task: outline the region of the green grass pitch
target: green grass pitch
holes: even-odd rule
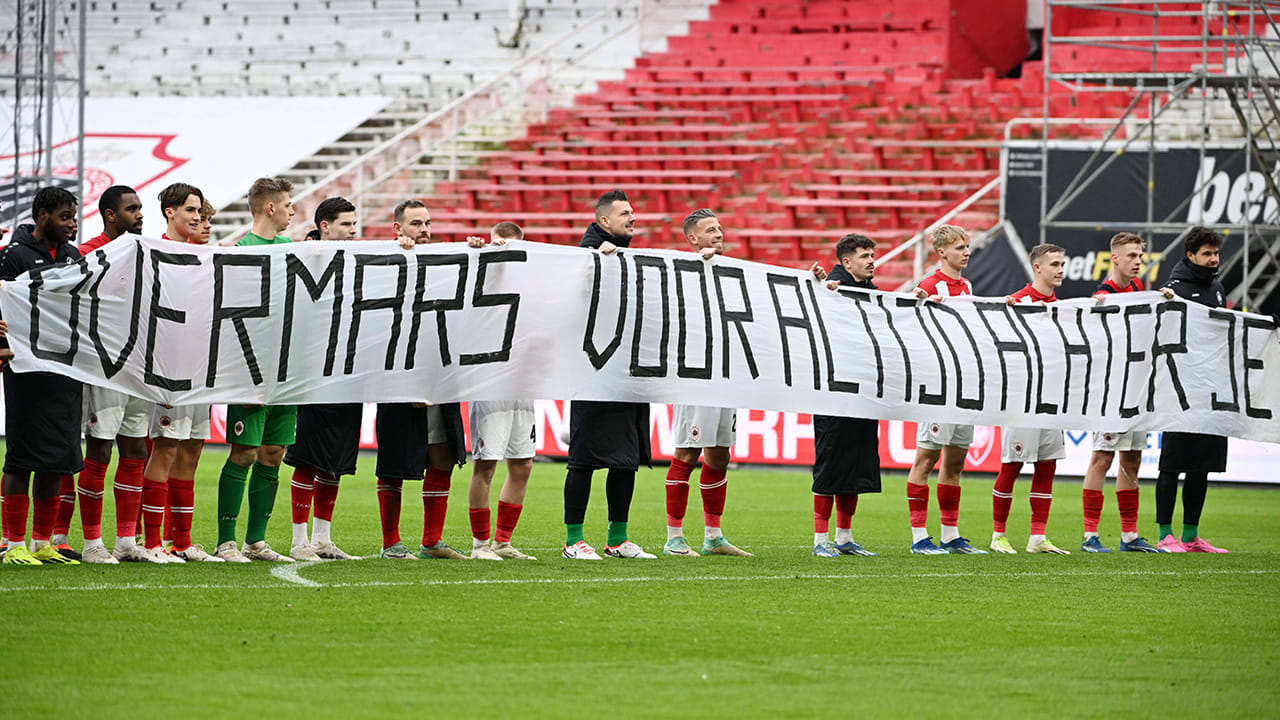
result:
[[[753,469],[731,470],[725,533],[758,558],[691,558],[573,563],[560,558],[563,464],[537,464],[515,542],[538,562],[356,561],[279,569],[269,565],[0,567],[0,651],[9,670],[0,698],[4,718],[451,717],[766,717],[1274,717],[1280,702],[1279,556],[1274,549],[1280,496],[1275,490],[1211,487],[1202,529],[1230,555],[911,556],[903,476],[886,477],[884,494],[864,496],[855,519],[855,537],[881,557],[822,559],[811,557],[811,500],[807,473]],[[380,546],[371,457],[366,456],[359,477],[343,481],[333,535],[348,552],[373,555]],[[630,537],[655,552],[665,539],[662,468],[639,473]],[[211,447],[197,479],[196,539],[214,544],[217,475],[226,452]],[[961,510],[961,531],[985,548],[990,532],[990,479],[967,480]],[[1076,551],[1080,535],[1080,484],[1060,482],[1048,537]],[[470,548],[465,498],[469,466],[456,472],[445,539],[460,549]],[[280,550],[289,546],[289,487],[286,467],[268,540]],[[1015,546],[1024,545],[1029,519],[1026,476],[1017,487],[1010,527]],[[600,473],[588,518],[587,541],[603,545],[606,501]],[[420,504],[411,484],[406,488],[401,533],[414,545],[421,528]],[[1110,484],[1101,532],[1108,546],[1118,542],[1118,520]],[[1155,540],[1153,488],[1142,487],[1142,533]],[[686,523],[691,540],[701,532],[701,502],[694,490]],[[112,534],[110,491],[104,526]]]

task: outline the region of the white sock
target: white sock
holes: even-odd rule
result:
[[[829,537],[827,532],[815,532],[814,537],[814,542],[815,546],[819,546],[824,545],[829,542]]]
[[[852,542],[852,537],[851,528],[841,528],[837,527],[835,535],[835,540],[836,544],[847,544]]]
[[[331,521],[324,520],[319,518],[313,518],[312,537],[313,544],[318,545],[332,542],[330,534]]]
[[[1031,535],[1028,540],[1028,547],[1034,546],[1044,542],[1046,539],[1046,535]]]
[[[941,541],[944,543],[950,542],[960,537],[957,526],[951,526],[941,525]]]
[[[126,551],[135,546],[136,544],[135,538],[131,536],[127,537],[123,537],[117,536],[115,543],[115,551]]]
[[[95,539],[86,539],[84,542],[84,550],[96,547],[101,547],[105,548],[105,544],[101,538]]]
[[[308,535],[308,528],[307,523],[292,523],[292,545],[305,545],[309,544]]]
[[[54,534],[50,540],[50,544],[54,546],[58,546],[64,544],[69,544],[69,539],[67,535],[63,534]]]
[[[705,539],[710,540],[721,537],[722,535],[721,527],[709,526],[710,525],[704,527],[704,535]]]
[[[1096,532],[1085,532],[1083,537],[1084,537],[1085,542],[1091,538],[1099,538],[1099,534]]]
[[[50,545],[50,540],[34,540],[33,538],[31,545],[31,549],[33,552]]]
[[[922,527],[919,528],[915,527],[911,527],[913,544],[922,541],[929,537],[929,534],[926,528]]]
[[[1139,537],[1138,533],[1134,532],[1121,532],[1121,538],[1122,542],[1129,543],[1135,541]]]
[[[682,526],[674,526],[668,525],[667,527],[668,539],[671,539],[679,537],[683,537],[683,530]]]

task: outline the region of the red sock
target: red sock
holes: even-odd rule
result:
[[[101,539],[101,525],[107,466],[86,458],[84,468],[78,477],[78,487],[83,535],[85,540]]]
[[[1082,494],[1083,516],[1083,528],[1085,533],[1097,533],[1101,514],[1104,504],[1104,494],[1100,491],[1096,490],[1084,489]]]
[[[166,516],[166,529],[175,550],[185,550],[191,547],[191,532],[194,509],[194,479],[180,479],[171,477],[168,482],[167,507],[171,508],[170,514]]]
[[[144,479],[142,498],[142,504],[144,535],[144,545],[148,548],[153,548],[161,545],[165,502],[168,491],[167,482],[148,479]]]
[[[940,525],[950,527],[958,527],[958,515],[961,493],[961,486],[945,484],[939,482],[936,487],[936,491],[940,515]]]
[[[676,459],[672,459],[666,478],[665,485],[667,525],[671,527],[681,527],[687,510],[690,477],[694,466],[680,461]]]
[[[469,508],[469,516],[472,532],[473,539],[477,540],[486,541],[490,540],[491,518],[491,510],[486,506],[485,508]]]
[[[993,499],[993,531],[1004,534],[1012,502],[1012,491],[1022,466],[1020,462],[1001,463],[999,472],[992,491]]]
[[[72,475],[68,474],[61,477],[59,496],[59,502],[53,531],[53,535],[69,535],[70,524],[74,515],[76,498],[75,481]]]
[[[379,479],[377,483],[377,494],[384,549],[400,542],[399,525],[403,480]]]
[[[907,491],[910,523],[912,528],[924,528],[927,523],[929,495],[929,488],[927,484],[919,484],[908,482],[906,486]]]
[[[836,510],[836,528],[848,530],[852,528],[852,520],[856,510],[858,499],[858,495],[854,494],[838,494],[834,497]]]
[[[173,503],[171,484],[166,489],[163,518],[162,533],[162,538],[163,542],[172,544],[174,532]],[[172,478],[169,478],[169,482],[172,482]]]
[[[442,470],[429,466],[424,476],[422,493],[424,510],[423,546],[432,547],[441,541],[447,509],[451,475],[451,470]]]
[[[291,489],[292,523],[297,524],[306,524],[310,516],[315,485],[316,471],[310,468],[302,467],[296,467],[292,475]]]
[[[52,534],[57,517],[60,500],[58,494],[46,498],[34,497],[32,501],[34,508],[32,527],[32,539],[39,541],[48,541]]]
[[[1129,490],[1116,490],[1116,498],[1121,520],[1121,530],[1125,533],[1137,533],[1138,527],[1139,501],[1139,491],[1136,487]]]
[[[24,494],[5,494],[3,504],[4,530],[6,539],[15,544],[24,542],[26,538],[27,522],[30,503],[29,495]]]
[[[516,504],[499,501],[497,515],[495,540],[499,543],[505,543],[509,542],[516,526],[523,507],[521,504]]]
[[[727,487],[726,469],[715,469],[704,464],[700,473],[700,488],[704,510],[704,521],[706,526],[720,528],[726,499]]]
[[[314,517],[331,523],[339,487],[339,477],[317,472],[315,476],[314,503]]]
[[[116,533],[118,537],[136,537],[138,517],[141,511],[143,488],[143,476],[146,460],[127,459],[121,458],[118,463],[113,483],[113,493],[116,504]]]
[[[1052,489],[1054,477],[1056,470],[1056,461],[1041,461],[1035,463],[1030,495],[1031,515],[1031,535],[1044,535],[1052,501]]]
[[[829,531],[829,522],[831,515],[834,502],[834,496],[828,495],[814,494],[814,523],[815,533],[825,533]]]

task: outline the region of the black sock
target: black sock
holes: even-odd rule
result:
[[[1178,480],[1179,473],[1165,471],[1161,471],[1158,475],[1156,483],[1156,520],[1158,525],[1167,525],[1171,524],[1177,496]]]
[[[608,503],[608,518],[610,522],[628,522],[629,511],[634,491],[636,471],[632,470],[610,469],[608,473],[606,490]]]
[[[1189,472],[1185,474],[1182,493],[1182,502],[1184,510],[1184,525],[1198,526],[1205,501],[1207,490],[1207,472]]]
[[[592,470],[588,469],[575,468],[568,470],[564,487],[564,516],[566,525],[579,525],[583,524],[591,490]]]

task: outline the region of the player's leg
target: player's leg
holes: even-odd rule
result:
[[[179,441],[178,448],[168,482],[171,505],[172,529],[172,554],[189,562],[225,562],[224,558],[209,554],[201,545],[192,541],[192,530],[194,514],[194,480],[198,465],[208,433],[207,422],[201,424],[200,419],[207,420],[209,408],[203,405],[198,412],[203,412],[203,418],[196,416],[191,437]],[[249,561],[241,555],[241,562]]]
[[[597,560],[602,559],[584,539],[583,529],[591,488],[593,468],[570,466],[567,469],[563,492],[564,502],[564,520],[566,528],[566,539],[563,553],[565,558],[572,559]]]
[[[1185,548],[1178,537],[1173,534],[1172,525],[1172,519],[1177,497],[1179,472],[1161,470],[1158,475],[1155,488],[1156,504],[1156,517],[1159,538],[1158,548],[1170,552],[1186,552]]]
[[[51,540],[60,502],[59,492],[62,486],[63,472],[32,472],[31,491],[31,503],[34,507],[32,523],[32,549],[31,556],[43,564],[66,565],[77,565],[80,561],[61,555],[52,544]]]
[[[468,490],[469,518],[473,538],[471,559],[502,560],[490,549],[491,533],[491,514],[490,505],[492,480],[496,472],[497,459],[474,459],[471,479]],[[473,438],[476,433],[473,413]]]
[[[535,560],[537,558],[524,553],[512,546],[511,539],[523,508],[523,504],[533,466],[533,457],[509,458],[507,462],[507,475],[499,498],[495,537],[492,546],[493,551],[504,559],[516,559]]]
[[[727,495],[727,469],[730,462],[733,430],[730,429],[717,438],[717,445],[703,449],[703,464],[699,477],[700,494],[702,498],[704,511],[704,541],[702,551],[704,555],[718,555],[752,557],[752,554],[735,546],[726,539],[722,532],[722,521]]]
[[[973,426],[958,426],[952,426],[951,443],[942,448],[941,454],[938,483],[936,488],[940,519],[941,539],[939,548],[951,554],[987,554],[984,550],[974,547],[967,538],[961,536],[958,529],[958,519],[961,496],[960,478],[967,460],[968,448],[972,441]]]
[[[162,534],[165,508],[169,491],[168,478],[172,475],[178,452],[179,440],[161,438],[154,444],[153,453],[144,470],[142,499],[144,546],[148,552],[165,555],[166,563],[169,558],[162,545]]]
[[[310,547],[311,543],[308,534],[308,526],[315,494],[317,469],[305,465],[297,465],[292,472],[290,486],[291,525],[292,537],[290,555],[298,559],[314,559],[319,558],[299,558],[298,555],[316,554]]]
[[[1109,553],[1110,549],[1105,547],[1099,538],[1098,527],[1104,503],[1103,487],[1115,454],[1113,445],[1116,433],[1094,433],[1093,434],[1093,448],[1083,481],[1082,498],[1083,537],[1081,545],[1081,551],[1095,553]],[[1117,478],[1117,493],[1120,486]]]
[[[927,540],[932,545],[927,527],[929,496],[929,475],[941,459],[942,446],[924,445],[925,441],[918,438],[916,453],[907,479],[906,490],[913,547],[917,544]],[[927,438],[925,427],[922,423],[920,434]]]
[[[1062,430],[1039,430],[1036,437],[1033,476],[1029,498],[1031,509],[1031,528],[1027,548],[1028,552],[1066,555],[1070,552],[1059,548],[1046,538],[1046,528],[1052,504],[1052,493],[1057,461],[1065,458],[1065,440]]]
[[[279,470],[284,458],[286,447],[296,442],[296,424],[297,408],[293,405],[267,406],[259,448],[248,482],[248,519],[243,553],[252,559],[274,562],[294,562],[293,558],[275,551],[266,541],[267,528],[272,515],[279,485]],[[312,552],[305,555],[306,559],[320,559]]]
[[[629,559],[655,559],[656,555],[646,552],[637,544],[629,540],[628,534],[629,512],[634,493],[636,470],[629,468],[610,468],[606,478],[606,495],[608,510],[608,534],[605,556]]]
[[[813,492],[814,520],[814,544],[813,555],[817,557],[832,558],[839,557],[840,553],[834,549],[834,545],[829,538],[830,521],[834,505],[835,495]]]
[[[1182,497],[1184,516],[1181,542],[1188,552],[1225,553],[1229,551],[1214,546],[1199,535],[1199,524],[1207,493],[1207,472],[1187,472],[1184,477]]]
[[[698,553],[690,547],[683,534],[683,523],[687,510],[690,487],[690,478],[702,453],[702,447],[675,447],[674,454],[665,479],[665,499],[667,519],[667,539],[662,553],[673,556],[697,557]],[[675,432],[679,433],[677,418],[677,428]]]
[[[74,475],[67,474],[60,477],[59,500],[52,536],[50,542],[57,551],[64,556],[79,561],[82,556],[69,545],[69,532],[76,505],[76,487]]]
[[[402,541],[399,530],[403,484],[405,480],[418,477],[426,462],[420,453],[420,442],[426,431],[424,410],[404,403],[383,403],[378,405],[375,432],[378,447],[376,464],[377,492],[382,538],[381,559],[416,560],[417,556]]]
[[[114,564],[118,562],[106,547],[102,539],[102,518],[106,476],[112,455],[112,441],[86,435],[84,467],[77,480],[77,492],[81,510],[81,521],[84,540],[82,558],[86,563],[103,564]],[[121,458],[125,458],[122,445]]]
[[[1146,433],[1136,433],[1140,441],[1132,443],[1128,449],[1118,450],[1119,462],[1116,484],[1116,497],[1121,526],[1121,541],[1119,549],[1126,552],[1140,552],[1157,553],[1162,552],[1138,534],[1139,494],[1138,475],[1142,459],[1142,449],[1146,443]]]
[[[1027,430],[1019,428],[1001,427],[1002,450],[1001,455],[1001,466],[994,484],[992,494],[993,520],[993,535],[990,547],[992,551],[1005,554],[1017,553],[1006,536],[1007,520],[1011,509],[1013,488],[1030,451],[1028,447]]]
[[[215,554],[230,559],[230,550],[237,548],[237,524],[249,478],[250,469],[257,460],[267,418],[267,408],[262,406],[227,405],[226,436],[231,446],[229,454],[220,474],[218,490],[218,543]]]
[[[466,556],[444,543],[442,537],[447,512],[452,470],[457,463],[453,450],[440,434],[438,442],[431,442],[437,438],[434,434],[434,428],[443,426],[443,419],[439,422],[429,422],[428,447],[428,466],[424,474],[422,495],[424,511],[424,527],[421,547],[418,551],[418,556],[423,559],[466,559]]]
[[[28,519],[31,504],[29,492],[30,478],[31,472],[7,468],[0,480],[0,490],[3,494],[4,533],[9,545],[3,559],[4,564],[27,565],[38,565],[43,564],[33,556],[26,543]]]

